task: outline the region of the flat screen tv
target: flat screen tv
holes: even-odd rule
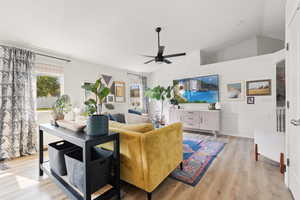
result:
[[[205,76],[175,80],[173,82],[176,86],[174,92],[176,100],[177,98],[178,103],[215,103],[219,101],[219,79],[218,75],[208,75],[210,76]]]

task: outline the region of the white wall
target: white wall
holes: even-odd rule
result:
[[[207,65],[201,65],[197,62],[193,63],[189,63],[189,56],[187,56],[181,60],[177,60],[177,62],[169,65],[164,65],[158,70],[151,75],[151,86],[162,85],[170,85],[174,79],[216,74],[219,74],[220,100],[222,107],[221,134],[253,138],[254,130],[258,128],[262,128],[267,127],[275,131],[276,125],[276,118],[275,114],[276,102],[276,62],[282,59],[284,53],[280,52],[280,53],[271,54],[260,56]],[[228,101],[225,97],[225,91],[226,83],[238,81],[257,80],[260,79],[272,79],[272,96],[267,96],[255,97],[255,105],[248,105],[246,102],[246,98],[242,101]],[[208,104],[187,104],[182,106],[186,109],[191,109],[195,110],[202,109],[207,109]],[[166,116],[169,116],[166,111]]]
[[[245,40],[244,40],[236,44],[229,46],[225,48],[207,52],[202,50],[201,53],[201,64],[208,64],[227,61],[232,60],[245,58],[250,57],[267,54],[273,53],[282,49],[284,49],[284,42],[281,40],[263,36],[256,36]]]
[[[217,52],[217,59],[219,62],[237,59],[245,58],[254,56],[258,55],[257,52],[257,42],[256,37],[241,42],[235,45],[230,46],[221,50]]]
[[[284,49],[285,43],[284,45],[284,41],[263,36],[257,36],[257,49],[258,55],[268,54],[269,53],[273,53],[282,49]]]

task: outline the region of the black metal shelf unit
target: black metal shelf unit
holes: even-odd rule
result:
[[[94,176],[89,172],[89,168],[91,161],[91,151],[94,146],[105,143],[110,142],[114,142],[113,161],[113,178],[111,184],[112,188],[108,190],[93,200],[102,200],[109,199],[114,196],[121,200],[120,191],[120,156],[119,137],[119,133],[110,133],[106,135],[102,136],[95,137],[91,137],[82,132],[77,133],[66,129],[53,126],[50,124],[43,124],[39,126],[39,176],[43,176],[44,171],[65,193],[68,197],[74,200],[91,200],[92,196],[90,188],[91,180],[91,176]],[[73,186],[72,186],[60,176],[53,172],[48,165],[48,162],[44,162],[44,153],[43,148],[44,143],[43,139],[44,133],[47,133],[58,137],[82,148],[83,152],[84,174],[84,189],[83,194],[76,191]]]

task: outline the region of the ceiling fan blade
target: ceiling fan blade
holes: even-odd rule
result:
[[[155,58],[156,56],[145,55],[141,55],[141,56],[151,58]]]
[[[165,47],[166,46],[159,46],[158,55],[163,55],[163,54]]]
[[[151,60],[144,62],[144,64],[147,64],[152,62],[156,60],[155,59],[151,59]]]
[[[163,60],[163,61],[168,64],[171,64],[172,62],[166,59]]]
[[[164,58],[176,57],[180,56],[184,56],[187,54],[185,53],[176,53],[178,54],[165,55]]]

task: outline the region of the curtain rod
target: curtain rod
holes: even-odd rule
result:
[[[39,56],[47,57],[50,58],[59,60],[67,62],[71,62],[71,60],[63,58],[58,57],[45,54],[36,52],[35,51],[31,51],[34,53]],[[3,47],[7,47],[11,48],[12,46],[3,45],[1,44],[0,46]]]

